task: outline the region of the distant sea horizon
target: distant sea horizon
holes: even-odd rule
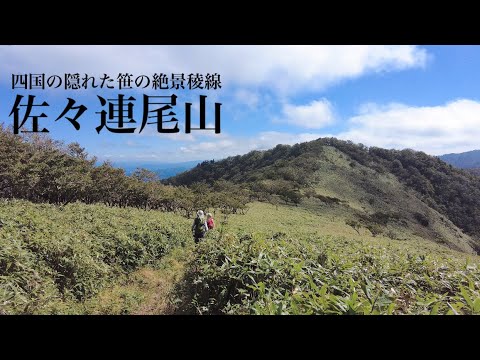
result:
[[[198,164],[206,160],[192,160],[194,161],[176,162],[154,162],[138,161],[140,162],[132,161],[112,161],[112,165],[116,167],[121,168],[125,170],[126,175],[130,175],[138,168],[143,168],[151,171],[157,174],[161,180],[177,175],[182,172],[189,170],[193,168]]]

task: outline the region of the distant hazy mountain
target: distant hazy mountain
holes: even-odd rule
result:
[[[469,152],[460,153],[454,154],[456,153],[447,154],[439,156],[439,158],[448,163],[456,167],[466,169],[476,168],[480,168],[480,150],[467,151]]]
[[[124,169],[127,175],[131,175],[136,168],[144,168],[154,172],[161,178],[159,179],[165,179],[183,172],[189,170],[194,167],[198,164],[202,162],[202,159],[197,161],[193,161],[173,163],[147,163],[125,162],[114,162],[113,165],[120,168]]]

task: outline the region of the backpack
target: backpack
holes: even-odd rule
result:
[[[207,221],[207,225],[209,229],[213,229],[215,226],[215,224],[213,218],[211,218]]]
[[[202,234],[205,232],[206,232],[204,223],[201,219],[197,217],[195,220],[195,224],[194,228],[195,230],[195,234],[198,235]]]

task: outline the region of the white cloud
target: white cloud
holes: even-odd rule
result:
[[[178,121],[177,126],[179,131],[175,133],[158,133],[156,124],[149,124],[143,129],[141,133],[137,131],[131,135],[142,137],[157,137],[162,140],[166,139],[170,140],[192,142],[198,140],[198,138],[213,137],[219,136],[214,132],[216,131],[210,130],[215,128],[215,124],[210,122],[206,123],[205,127],[209,130],[192,130],[189,134],[185,133],[185,129],[183,121]],[[176,125],[172,124],[168,124],[166,128],[172,128]],[[198,123],[191,126],[199,127]]]
[[[233,137],[227,134],[220,134],[218,139],[204,142],[196,142],[181,148],[182,156],[190,157],[193,153],[198,157],[207,159],[214,158],[218,159],[233,155],[244,154],[252,150],[263,150],[272,148],[278,144],[292,144],[314,140],[320,137],[328,137],[332,136],[371,146],[400,149],[409,148],[426,152],[433,155],[437,155],[454,152],[461,152],[480,148],[480,102],[464,99],[459,99],[443,105],[418,107],[398,103],[382,105],[372,103],[363,105],[359,110],[358,114],[347,121],[345,131],[333,134],[319,133],[292,133],[272,131],[262,132],[250,138]]]
[[[137,75],[150,75],[154,73],[220,73],[223,88],[230,89],[232,85],[249,86],[264,86],[274,91],[285,93],[294,92],[298,90],[320,90],[341,80],[355,78],[371,72],[393,71],[424,66],[428,58],[426,50],[417,46],[265,46],[239,46],[235,45],[219,46],[79,46],[43,46],[0,46],[0,62],[3,72],[12,73],[87,73],[98,76],[104,73],[115,74],[128,72]]]
[[[366,145],[400,149],[409,148],[420,150],[433,155],[438,155],[453,152],[461,152],[480,148],[480,102],[464,99],[459,99],[440,106],[420,107],[409,106],[401,104],[391,104],[387,105],[367,104],[361,107],[359,114],[348,121],[348,130],[336,135],[340,138],[362,143]]]
[[[194,141],[195,137],[193,133],[186,134],[182,125],[179,125],[179,132],[175,133],[159,133],[157,130],[156,125],[147,125],[141,133],[136,132],[132,135],[143,137],[158,137],[164,139],[174,140],[179,141]],[[168,127],[173,128],[171,125]]]
[[[460,99],[442,105],[417,107],[398,103],[383,105],[373,103],[365,104],[360,108],[357,115],[352,117],[346,121],[346,128],[343,132],[331,133],[308,132],[292,133],[273,131],[262,132],[248,137],[234,136],[227,133],[213,134],[206,139],[202,135],[210,132],[203,132],[188,142],[183,143],[180,147],[159,149],[148,154],[134,154],[128,156],[141,160],[150,160],[161,159],[168,150],[168,161],[183,161],[195,159],[220,159],[230,156],[241,155],[253,150],[265,150],[273,148],[278,144],[292,144],[315,140],[320,137],[335,137],[371,146],[400,149],[409,148],[426,152],[433,155],[437,155],[454,152],[461,152],[480,148],[480,102],[466,99]]]
[[[300,127],[312,129],[319,129],[332,124],[335,122],[333,107],[327,99],[322,99],[313,101],[307,105],[297,105],[285,104],[283,107],[283,113],[281,118],[274,120],[276,122],[281,122],[286,123]]]
[[[243,89],[238,89],[235,93],[234,97],[236,102],[242,105],[244,105],[251,109],[255,109],[258,104],[260,100],[260,96],[257,93]]]
[[[326,135],[311,133],[302,133],[296,134],[272,131],[262,132],[252,138],[232,137],[226,134],[219,134],[219,139],[211,141],[201,142],[181,147],[179,157],[184,158],[221,159],[230,156],[245,154],[253,150],[267,150],[272,148],[279,144],[287,144],[291,145],[296,143],[310,141]]]
[[[328,136],[328,135],[316,133],[297,133],[299,134],[273,131],[269,131],[260,133],[257,139],[253,139],[255,143],[256,141],[259,145],[258,149],[269,149],[279,144],[283,144],[292,145],[298,143],[310,141],[317,139],[320,137]]]

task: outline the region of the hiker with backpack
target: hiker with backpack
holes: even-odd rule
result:
[[[193,223],[192,228],[192,232],[194,237],[195,243],[198,243],[205,235],[208,230],[208,226],[204,216],[204,214],[202,210],[197,210],[197,215]]]
[[[211,213],[207,213],[206,217],[207,219],[207,224],[208,230],[210,230],[214,228],[215,226],[214,220]]]

